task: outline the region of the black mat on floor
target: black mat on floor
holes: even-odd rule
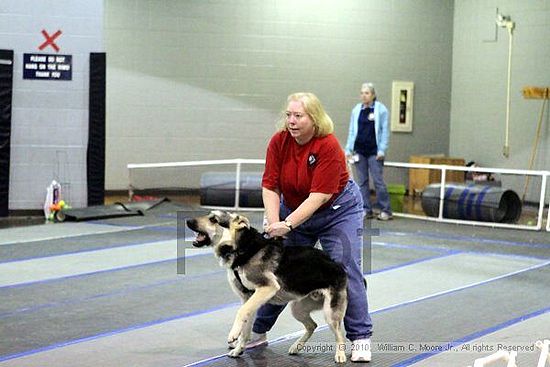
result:
[[[67,209],[61,211],[57,217],[58,221],[82,221],[102,219],[133,216],[143,216],[145,211],[149,210],[168,200],[167,198],[162,198],[157,200],[122,203],[118,202],[111,205],[92,206],[85,208]]]

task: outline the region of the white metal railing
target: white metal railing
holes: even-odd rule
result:
[[[544,367],[547,361],[550,365],[550,340],[546,339],[544,341],[538,340],[535,344],[536,347],[541,350],[541,354],[540,354],[538,362],[537,367]]]
[[[486,357],[480,358],[475,360],[473,367],[484,367],[488,365],[502,360],[507,363],[505,367],[517,367],[516,363],[517,351],[512,351],[498,350],[498,351]],[[471,365],[467,367],[472,367]]]
[[[407,217],[442,222],[494,227],[534,230],[538,231],[542,229],[543,223],[543,217],[545,204],[546,188],[550,171],[542,171],[492,168],[472,167],[444,165],[438,165],[414,163],[390,162],[385,162],[384,165],[389,167],[429,169],[441,171],[441,184],[439,200],[440,201],[438,217],[431,217],[419,215],[402,213],[394,213],[395,216]],[[469,220],[453,219],[443,217],[446,176],[447,171],[456,171],[471,172],[469,171],[520,175],[541,176],[541,188],[539,200],[539,205],[537,218],[537,222],[535,226],[491,222],[482,222]],[[546,231],[550,231],[550,208],[549,210]]]
[[[550,171],[542,171],[511,169],[472,167],[413,163],[395,162],[385,162],[384,165],[388,167],[441,170],[441,178],[440,201],[438,217],[433,217],[404,213],[393,213],[396,216],[443,222],[505,228],[511,228],[533,230],[541,230],[543,225],[544,205],[545,201],[547,181],[550,176]],[[459,171],[468,172],[472,171],[519,175],[537,176],[541,176],[541,188],[536,226],[489,222],[481,222],[477,221],[445,218],[443,216],[446,175],[447,171]],[[233,207],[220,207],[208,206],[208,208],[230,209],[237,210],[242,209],[239,202],[241,169],[243,164],[265,164],[265,159],[238,159],[212,160],[158,163],[128,164],[129,184],[128,190],[130,199],[133,197],[132,174],[132,169],[149,168],[186,167],[216,165],[235,165],[235,175],[236,179],[235,192],[235,199]],[[550,232],[550,207],[549,206],[546,230]]]
[[[518,354],[516,351],[509,351],[501,349],[488,356],[476,359],[474,362],[473,367],[485,367],[496,362],[503,361],[507,363],[506,367],[518,367],[516,363],[516,358]],[[550,346],[550,340],[543,340],[545,341],[537,340],[534,347],[541,350],[538,361],[537,367],[545,367],[547,362],[550,364],[550,354],[549,350]]]

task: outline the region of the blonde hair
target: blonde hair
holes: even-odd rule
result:
[[[287,126],[286,119],[287,121],[286,110],[289,103],[293,101],[300,101],[302,104],[307,115],[312,119],[315,130],[315,137],[323,137],[334,132],[334,124],[331,118],[325,111],[320,101],[314,93],[301,92],[299,93],[294,93],[289,95],[287,99],[287,103],[281,115],[278,125],[281,132],[287,130]]]

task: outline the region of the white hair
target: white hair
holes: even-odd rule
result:
[[[376,95],[375,87],[373,83],[368,82],[364,82],[362,85],[362,89],[366,88],[374,95]]]

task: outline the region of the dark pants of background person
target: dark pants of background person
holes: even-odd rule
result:
[[[355,164],[355,179],[360,188],[364,204],[364,210],[368,213],[373,213],[373,208],[370,199],[369,172],[372,177],[376,193],[377,204],[382,211],[391,214],[390,200],[386,185],[383,178],[383,174],[384,160],[376,160],[376,155],[372,155],[367,157],[358,153],[359,159]]]

